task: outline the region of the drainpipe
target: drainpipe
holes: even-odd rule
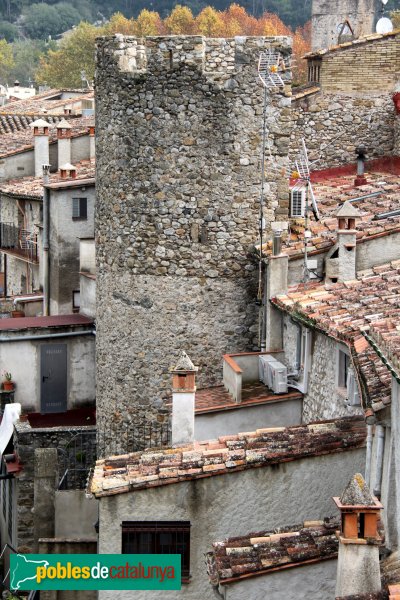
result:
[[[260,344],[260,351],[265,353],[266,349],[266,334],[267,312],[267,306],[268,300],[267,293],[268,265],[264,263],[264,285],[262,315],[261,335]]]
[[[373,491],[374,495],[380,499],[381,495],[382,477],[383,467],[384,449],[385,428],[381,425],[376,425],[377,445],[376,466],[375,485]]]
[[[50,194],[49,190],[46,186],[49,182],[50,164],[46,164],[42,166],[43,172],[43,290],[44,294],[43,303],[43,316],[49,316],[49,206]]]
[[[367,425],[367,441],[366,458],[365,479],[366,483],[370,488],[371,468],[372,456],[373,434],[373,425]]]
[[[92,335],[96,336],[96,332],[93,330],[84,330],[82,331],[77,331],[58,333],[52,333],[37,335],[33,335],[9,337],[0,337],[0,343],[5,343],[23,341],[37,340],[53,338],[62,338]]]

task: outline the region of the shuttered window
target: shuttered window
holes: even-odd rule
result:
[[[75,220],[86,220],[87,218],[87,198],[73,198],[72,201],[73,202],[72,209],[72,219]]]

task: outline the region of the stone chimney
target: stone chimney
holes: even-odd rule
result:
[[[372,594],[381,591],[381,582],[379,556],[379,546],[382,541],[378,533],[378,522],[380,510],[384,507],[371,493],[361,474],[356,474],[351,480],[340,498],[332,498],[341,512],[341,527],[339,535],[339,548],[336,589],[335,597],[345,597],[358,594]]]
[[[35,173],[35,177],[42,177],[42,166],[49,164],[49,123],[42,119],[38,119],[31,124],[34,136],[34,153]]]
[[[95,127],[90,125],[89,130],[89,141],[90,145],[89,150],[89,156],[90,160],[94,159],[95,157]]]
[[[360,145],[355,150],[357,157],[357,174],[356,178],[354,182],[355,188],[367,184],[367,180],[365,174],[366,149],[364,145]]]
[[[72,128],[70,124],[63,118],[57,125],[57,134],[58,156],[58,166],[66,164],[71,163],[71,132]]]
[[[196,389],[195,382],[195,373],[199,370],[193,364],[186,353],[182,350],[177,365],[171,370],[173,378],[172,383],[173,390],[172,401],[172,445],[177,446],[185,444],[194,442],[194,423],[195,401],[195,393]]]
[[[273,254],[269,257],[267,271],[267,275],[266,290],[267,294],[266,303],[266,351],[282,350],[283,346],[283,316],[281,311],[271,304],[270,300],[278,295],[287,293],[288,287],[288,255],[281,252],[281,240],[282,232],[278,230],[273,232]]]
[[[74,178],[76,178],[77,172],[76,167],[69,163],[68,163],[61,165],[59,170],[61,179]]]
[[[348,201],[341,206],[336,215],[338,220],[337,239],[337,243],[328,254],[326,260],[326,281],[332,283],[354,280],[356,277],[356,227],[355,229],[356,220],[360,218],[362,213]]]

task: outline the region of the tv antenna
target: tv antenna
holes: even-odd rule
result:
[[[285,83],[282,74],[290,68],[290,61],[289,56],[285,59],[279,50],[271,46],[265,51],[260,54],[258,64],[258,75],[264,89],[263,102],[263,127],[261,153],[261,183],[260,200],[259,223],[260,246],[258,300],[262,301],[262,258],[263,234],[265,227],[264,208],[265,175],[267,132],[267,108],[268,92],[283,90]],[[268,150],[271,157],[272,155],[271,150],[268,143]]]
[[[309,279],[308,260],[307,252],[308,246],[308,240],[311,236],[311,233],[308,229],[308,214],[310,210],[313,212],[315,220],[319,221],[320,217],[317,203],[312,186],[310,175],[310,164],[306,144],[304,139],[302,138],[300,152],[298,157],[295,161],[295,169],[291,177],[296,180],[296,184],[292,187],[292,191],[301,191],[305,190],[305,210],[304,214],[305,220],[304,245],[304,279],[306,283]]]
[[[381,17],[378,21],[376,25],[376,32],[379,34],[384,34],[389,33],[393,31],[393,24],[391,20],[387,17],[384,16],[385,9],[386,3],[387,5],[388,0],[381,0],[382,4],[381,11]]]

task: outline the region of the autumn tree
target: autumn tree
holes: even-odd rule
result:
[[[13,56],[12,49],[10,44],[6,42],[3,38],[0,42],[0,83],[4,84],[7,83],[10,73],[14,65],[14,61]]]
[[[134,34],[140,37],[160,35],[163,31],[163,25],[160,16],[157,12],[146,10],[148,9],[143,9],[138,16],[134,24]]]
[[[395,10],[390,13],[390,15],[393,25],[394,29],[400,29],[400,10]]]
[[[176,5],[170,14],[164,21],[164,23],[167,33],[175,35],[190,34],[194,32],[195,25],[195,21],[191,10],[187,6]]]
[[[221,37],[224,27],[224,22],[222,18],[221,13],[217,11],[212,7],[208,6],[202,10],[195,20],[195,31],[205,36],[210,37]]]
[[[108,23],[104,27],[104,33],[108,35],[119,33],[126,35],[135,35],[136,33],[135,29],[136,27],[135,21],[132,19],[127,19],[122,13],[118,12],[113,15]]]
[[[95,39],[105,31],[88,23],[81,22],[71,34],[62,40],[58,50],[50,50],[47,56],[41,59],[40,64],[35,76],[37,83],[42,84],[46,83],[52,87],[58,88],[69,87],[82,87],[81,71],[84,71],[88,80],[92,80],[94,76],[95,62]]]

